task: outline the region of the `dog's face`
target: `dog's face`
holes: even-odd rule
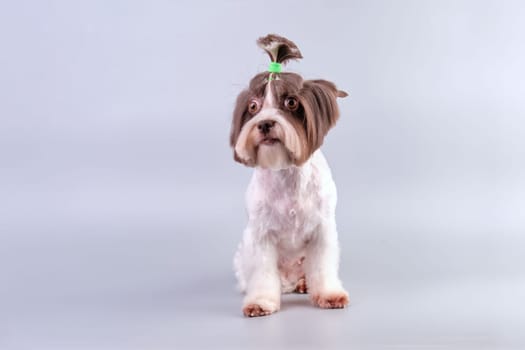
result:
[[[230,143],[234,150],[234,159],[248,166],[267,168],[276,170],[301,165],[308,160],[312,153],[320,147],[327,132],[336,122],[339,116],[338,106],[336,101],[337,97],[348,96],[345,92],[339,91],[333,83],[323,80],[303,80],[301,76],[293,73],[279,73],[276,78],[271,79],[271,73],[260,73],[252,79],[248,88],[239,95],[234,112],[230,137]]]

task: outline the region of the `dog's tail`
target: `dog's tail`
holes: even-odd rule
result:
[[[297,60],[303,58],[302,54],[298,48],[295,43],[285,38],[275,34],[269,34],[265,36],[258,39],[257,42],[258,46],[267,52],[270,57],[271,61],[282,64],[286,64],[290,60]]]

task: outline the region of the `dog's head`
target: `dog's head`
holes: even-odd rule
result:
[[[281,72],[281,65],[292,59],[301,59],[302,55],[296,45],[288,39],[271,34],[259,39],[257,43],[268,53],[272,61],[268,72],[258,74],[251,81],[249,87],[238,96],[233,116],[230,138],[230,143],[234,150],[234,159],[248,166],[275,169],[283,169],[292,166],[301,166],[320,147],[327,132],[336,122],[339,116],[336,98],[348,96],[346,92],[338,90],[333,83],[325,80],[305,80],[298,74]]]

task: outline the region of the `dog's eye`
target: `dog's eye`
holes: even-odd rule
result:
[[[250,101],[248,105],[248,112],[253,115],[255,114],[259,111],[260,105],[258,101],[254,99]]]
[[[295,97],[287,97],[284,102],[285,107],[289,110],[292,111],[294,111],[298,109],[299,103]]]

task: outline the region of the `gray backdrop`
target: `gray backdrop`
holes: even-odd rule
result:
[[[525,183],[524,179],[525,9],[523,2],[499,1],[101,1],[4,1],[0,5],[0,349],[220,349],[275,348],[358,349],[397,348],[520,349],[524,348],[525,296]],[[267,57],[255,44],[255,39],[272,31],[296,41],[305,59],[286,68],[310,78],[330,79],[351,95],[340,102],[342,117],[323,145],[339,189],[338,222],[342,252],[341,275],[353,301],[349,309],[328,311],[311,308],[306,296],[285,296],[281,313],[266,318],[246,319],[241,316],[241,296],[235,291],[231,259],[246,221],[243,196],[252,170],[233,162],[228,143],[230,119],[235,97],[253,75],[266,69]]]

